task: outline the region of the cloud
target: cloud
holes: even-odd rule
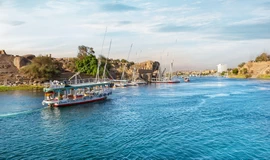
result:
[[[4,23],[14,26],[17,26],[25,24],[25,22],[23,21],[8,21]]]
[[[161,32],[182,32],[193,31],[197,29],[196,27],[184,25],[166,24],[168,25],[160,24],[162,25],[157,25],[154,27],[154,31]]]
[[[118,12],[131,11],[139,10],[141,9],[133,6],[131,6],[127,5],[118,3],[112,3],[114,4],[110,3],[112,4],[105,4],[101,6],[101,9],[104,11],[114,12]]]
[[[124,25],[131,24],[133,22],[129,21],[119,21],[118,24],[120,25]]]
[[[226,26],[220,29],[220,33],[217,33],[217,36],[212,36],[211,38],[217,39],[232,40],[247,40],[266,39],[270,39],[270,22],[266,22],[268,23],[258,24],[243,24]]]

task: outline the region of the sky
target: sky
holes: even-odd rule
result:
[[[147,60],[159,61],[162,65],[166,65],[173,61],[174,63],[174,70],[193,70],[216,69],[217,64],[227,64],[229,68],[237,67],[238,64],[254,59],[263,52],[270,53],[270,0],[166,0],[155,0],[150,1],[144,0],[0,0],[0,49],[5,49],[8,54],[21,55],[29,54],[42,55],[50,54],[54,57],[76,57],[78,52],[78,45],[85,45],[94,48],[96,55],[101,55],[108,56],[110,40],[112,43],[109,58],[120,59],[127,59],[131,44],[132,47],[129,58],[130,61],[139,62]]]

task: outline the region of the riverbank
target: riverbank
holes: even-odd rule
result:
[[[270,80],[270,75],[263,74],[265,75],[260,75],[256,78],[249,77],[245,75],[230,75],[227,77],[231,78],[244,79],[249,78],[253,79],[257,79]]]
[[[20,86],[0,86],[0,92],[2,92],[14,90],[42,90],[43,88],[43,86],[26,85],[22,85]]]
[[[266,79],[270,80],[270,75],[262,74],[264,75],[260,75],[259,74],[258,79]]]
[[[248,77],[245,75],[233,75],[232,74],[228,75],[229,78],[233,78],[246,79]]]

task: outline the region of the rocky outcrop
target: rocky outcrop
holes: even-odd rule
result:
[[[140,78],[147,77],[147,79],[148,81],[159,68],[159,62],[153,61],[148,61],[136,63],[132,65],[128,64],[127,66],[125,63],[117,62],[114,61],[110,64],[112,64],[112,68],[110,70],[110,74],[112,77],[110,78],[119,79],[120,79],[123,71],[124,66],[126,65],[125,72],[125,79],[131,79],[133,75],[133,72],[135,72],[135,77],[133,78]]]
[[[32,62],[28,59],[24,57],[18,57],[20,56],[16,57],[15,57],[13,62],[17,69],[19,69],[24,66],[25,66],[30,63]]]
[[[36,56],[32,54],[29,54],[21,56],[29,60],[33,60]]]
[[[13,55],[1,54],[0,55],[0,74],[5,74],[16,73],[18,72],[18,68],[13,64],[13,61],[15,57]]]
[[[6,55],[6,54],[5,50],[0,50],[0,54],[2,54]]]

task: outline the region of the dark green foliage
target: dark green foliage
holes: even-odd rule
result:
[[[59,62],[49,57],[45,56],[39,56],[35,58],[34,58],[31,64],[27,65],[19,71],[29,77],[33,78],[38,79],[48,80],[54,76],[55,76],[60,73],[60,72],[62,68],[62,64]]]
[[[98,60],[97,60],[95,55],[91,54],[89,55],[88,55],[76,61],[76,66],[77,70],[83,73],[86,73],[92,76],[95,76],[97,71]]]
[[[95,55],[91,54],[90,54],[81,59],[78,59],[76,62],[76,66],[77,70],[83,73],[86,73],[92,76],[96,76],[98,64],[98,60]],[[104,69],[104,67],[106,62],[106,58],[104,56],[100,56],[101,64],[99,70],[100,76],[102,76]],[[110,62],[109,64],[108,62],[106,67],[108,71],[109,69],[110,71],[111,66]]]
[[[221,74],[221,76],[224,76],[226,72],[224,70]]]
[[[239,71],[238,72],[238,68],[234,68],[232,71],[233,74],[237,75]]]
[[[121,62],[123,63],[127,63],[128,61],[124,59],[122,59]]]
[[[270,59],[269,60],[269,55],[266,53],[262,53],[260,56],[256,57],[255,62],[269,61]]]
[[[131,62],[129,62],[130,67],[131,66],[135,64],[132,60]]]
[[[237,66],[240,68],[242,68],[245,64],[245,62],[243,62]]]

